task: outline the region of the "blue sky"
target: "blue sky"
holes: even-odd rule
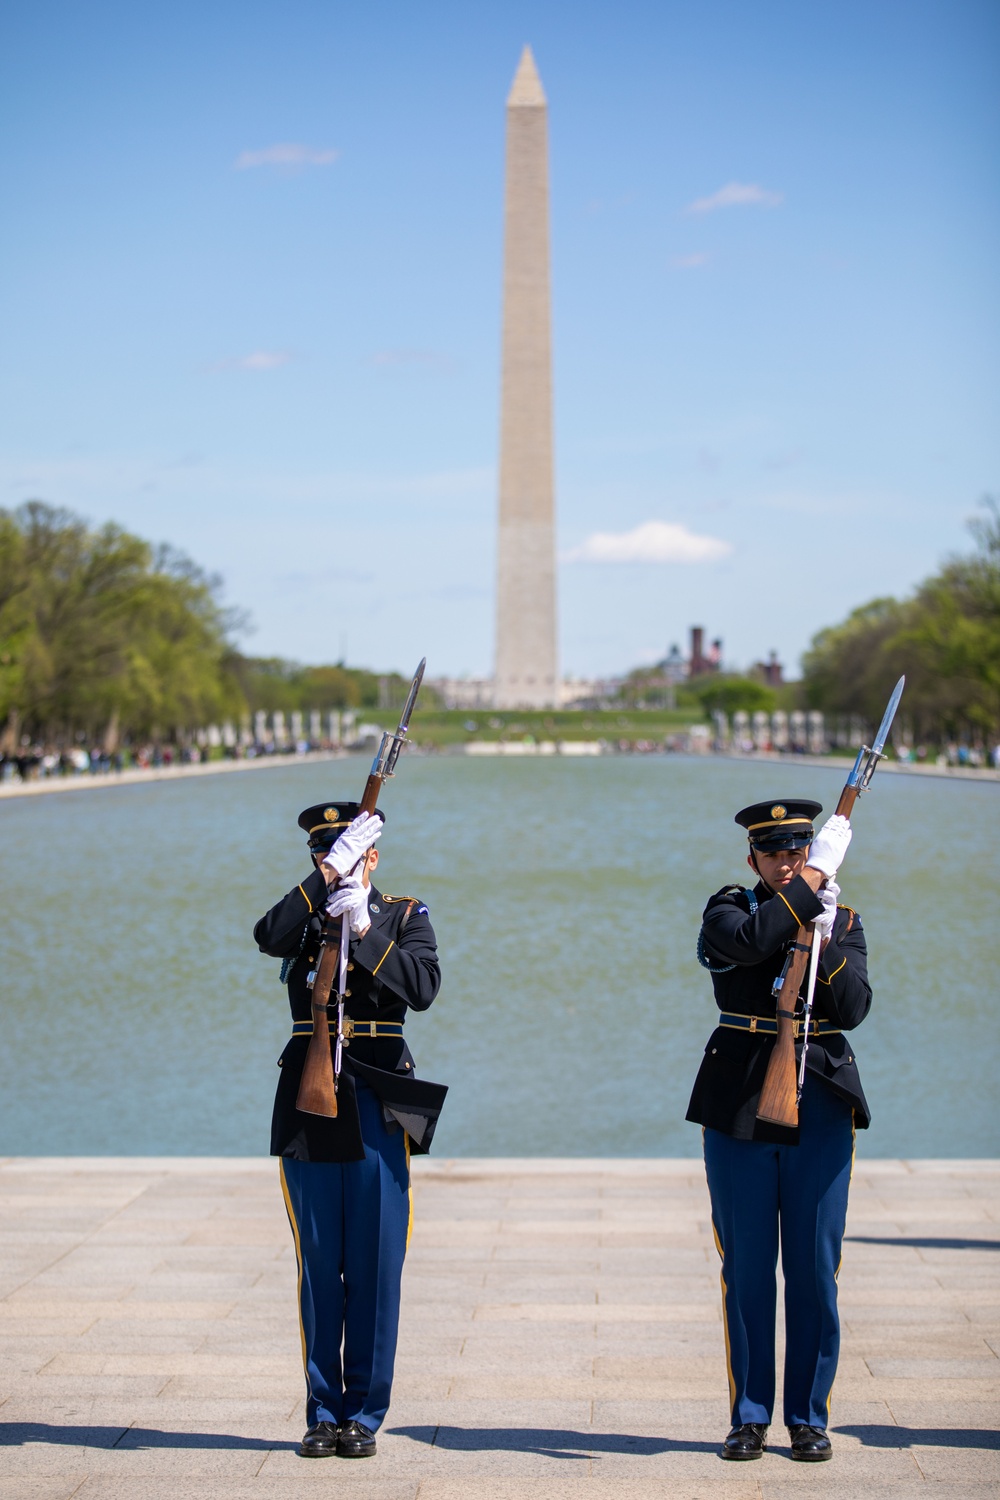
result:
[[[224,578],[227,599],[253,615],[248,651],[406,670],[425,652],[432,675],[491,670],[505,97],[523,44],[530,41],[549,98],[561,655],[564,670],[589,676],[656,659],[694,623],[723,638],[728,662],[745,666],[775,648],[791,669],[814,632],[876,594],[903,593],[969,540],[964,526],[984,491],[999,492],[1000,9],[993,0],[700,0],[696,3],[337,3],[315,0],[138,6],[99,0],[11,0],[0,13],[0,200],[5,206],[0,283],[0,505],[35,497],[179,546]]]

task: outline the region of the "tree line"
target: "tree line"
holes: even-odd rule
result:
[[[774,687],[761,674],[715,672],[674,684],[664,677],[665,663],[631,672],[620,685],[619,700],[629,706],[699,708],[702,713],[818,709],[831,720],[861,720],[870,733],[877,727],[895,682],[905,672],[906,688],[895,732],[906,732],[915,745],[938,746],[951,742],[985,746],[1000,743],[1000,507],[986,496],[983,515],[969,523],[978,547],[972,554],[951,558],[905,600],[882,596],[855,609],[846,620],[816,633],[803,659],[802,679]]]
[[[340,666],[312,667],[242,655],[234,641],[244,619],[221,602],[221,582],[172,547],[152,544],[111,523],[95,528],[70,512],[33,500],[14,510],[0,510],[0,749],[11,753],[25,740],[59,746],[82,740],[114,746],[119,740],[177,742],[202,725],[244,718],[255,711],[393,706],[402,701],[406,685],[397,675],[386,678]]]
[[[922,582],[909,599],[878,598],[854,610],[844,622],[817,633],[803,660],[802,692],[805,706],[819,708],[827,714],[861,717],[869,727],[876,727],[899,674],[906,673],[906,686],[898,724],[912,736],[914,744],[970,743],[996,745],[1000,740],[1000,509],[990,496],[983,502],[985,514],[969,523],[978,547],[972,554],[950,558],[938,573]]]
[[[242,654],[235,643],[244,619],[221,602],[221,582],[174,548],[153,545],[112,523],[95,528],[71,513],[33,499],[15,510],[0,510],[0,750],[11,752],[25,740],[59,746],[76,742],[181,741],[195,728],[264,712],[343,708],[391,711],[402,702],[408,683],[400,674],[380,675],[339,664],[315,666]],[[900,720],[919,745],[958,741],[995,744],[1000,740],[1000,508],[988,497],[982,516],[969,524],[978,545],[972,554],[951,558],[908,599],[876,598],[816,635],[804,659],[802,681],[774,688],[750,676],[715,674],[676,686],[676,707],[699,706],[703,712],[811,708],[876,725],[895,680],[904,671],[908,680]],[[642,669],[624,679],[621,700],[656,707],[658,694],[675,691],[654,670]],[[434,695],[425,689],[422,702],[430,707]]]

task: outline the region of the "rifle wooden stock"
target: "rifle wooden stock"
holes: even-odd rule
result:
[[[313,1031],[310,1038],[296,1102],[297,1110],[334,1119],[338,1113],[328,1007],[339,960],[339,930],[339,924],[326,917],[324,922],[321,957],[312,992],[312,1009]],[[378,775],[369,775],[360,810],[369,814],[375,813],[382,780]]]
[[[339,964],[341,941],[346,941],[346,929],[335,919],[325,916],[321,936],[322,949],[312,992],[312,1011],[313,1031],[310,1038],[296,1102],[297,1110],[334,1119],[338,1114],[336,1073],[334,1065],[329,1019],[329,1001]],[[376,812],[379,795],[386,777],[393,774],[392,768],[405,735],[426,665],[422,659],[414,678],[395,737],[385,736],[366,783],[359,811],[371,815]],[[390,737],[395,745],[395,753],[387,760],[384,753]],[[365,856],[361,856],[354,869],[363,865]]]
[[[776,987],[777,1036],[767,1069],[757,1111],[757,1118],[781,1125],[798,1126],[798,1082],[794,1051],[794,1010],[798,1002],[812,943],[814,922],[799,927],[796,939]],[[859,793],[868,786],[889,734],[905,683],[905,678],[901,676],[891,696],[872,746],[862,746],[834,812],[850,821]]]
[[[846,785],[842,793],[835,810],[836,815],[845,816],[849,821],[859,794],[859,788],[856,786]]]
[[[770,1123],[791,1127],[798,1126],[798,1072],[795,1056],[794,1008],[797,1004],[808,962],[814,926],[810,923],[799,928],[784,974],[777,1013],[777,1037],[769,1060],[756,1117]],[[836,814],[850,819],[860,790],[857,786],[845,785],[836,808]]]
[[[794,1011],[807,967],[814,925],[810,923],[799,928],[789,959],[783,972],[783,981],[777,1005],[777,1037],[769,1061],[757,1109],[757,1117],[770,1123],[791,1127],[798,1126],[797,1071],[795,1052]]]
[[[328,917],[324,922],[322,954],[312,992],[312,1011],[313,1031],[310,1038],[296,1102],[297,1110],[334,1119],[338,1112],[329,1026],[328,1004],[339,959],[339,942],[333,939],[334,926]]]

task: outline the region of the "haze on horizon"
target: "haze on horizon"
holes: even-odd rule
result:
[[[7,7],[0,18],[0,169],[5,206],[0,506],[35,498],[175,544],[225,579],[227,600],[250,611],[257,628],[242,644],[255,654],[403,669],[425,652],[432,674],[488,673],[492,666],[505,100],[523,44],[530,41],[549,102],[557,513],[560,545],[560,646],[563,672],[602,675],[654,660],[701,623],[739,667],[776,650],[791,670],[814,632],[871,597],[907,591],[951,552],[972,547],[965,526],[983,492],[1000,490],[997,264],[1000,260],[1000,11],[988,0],[790,0],[547,4],[330,6],[314,0],[135,7],[118,0]]]

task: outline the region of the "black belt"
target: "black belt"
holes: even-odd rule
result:
[[[719,1026],[750,1032],[754,1034],[777,1035],[777,1018],[750,1016],[737,1013],[721,1012]],[[820,1036],[841,1034],[841,1029],[828,1020],[813,1018],[810,1023],[810,1034]],[[794,1038],[798,1039],[801,1035],[805,1020],[799,1018],[792,1022]]]
[[[403,1022],[360,1021],[345,1016],[343,1022],[343,1035],[345,1042],[357,1037],[385,1038],[389,1037],[403,1039]],[[293,1022],[292,1032],[293,1036],[312,1036],[314,1027],[311,1019]],[[335,1025],[331,1024],[331,1036]]]

